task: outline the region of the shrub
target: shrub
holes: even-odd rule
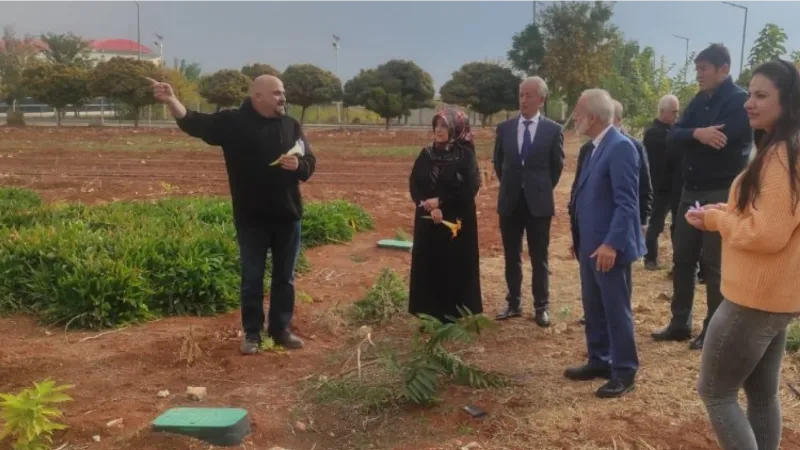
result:
[[[54,422],[50,418],[62,417],[63,413],[53,405],[73,400],[63,392],[72,387],[68,385],[57,386],[50,379],[40,383],[34,383],[34,387],[26,389],[16,395],[8,394],[0,394],[0,408],[2,412],[4,426],[0,434],[0,441],[10,437],[14,438],[13,450],[44,450],[52,448],[52,432],[67,429],[66,425]]]
[[[171,199],[152,202],[120,202],[96,206],[53,204],[42,205],[35,193],[20,189],[0,189],[0,313],[22,312],[38,314],[47,321],[71,321],[71,327],[103,328],[170,315],[212,315],[229,311],[238,305],[239,273],[239,258],[229,201],[209,198]],[[354,231],[372,226],[372,219],[355,205],[339,201],[328,204],[310,204],[303,223],[313,235],[304,242],[305,248],[335,241],[324,236],[336,236],[351,239]],[[307,269],[307,259],[301,254],[298,264],[298,271]],[[269,263],[264,284],[269,287]]]
[[[407,302],[408,298],[407,286],[403,278],[393,270],[385,268],[380,274],[364,298],[358,301],[353,304],[353,317],[356,322],[378,324],[385,322],[397,313],[403,310]]]

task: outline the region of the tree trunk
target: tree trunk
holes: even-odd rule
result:
[[[221,108],[221,106],[219,105],[216,106],[216,111],[217,113],[220,112]]]
[[[390,122],[391,118],[385,118],[385,130],[389,130],[390,128]]]
[[[407,126],[408,124],[408,120],[409,116],[407,115],[405,116],[404,117],[404,125]]]
[[[137,129],[139,128],[139,121],[141,113],[141,107],[137,107],[139,106],[135,107],[134,124],[134,128]]]
[[[486,114],[482,114],[480,115],[481,127],[484,129],[487,123],[487,116]]]
[[[62,126],[62,113],[61,108],[56,107],[55,110],[56,117],[57,121],[57,126],[60,127]]]
[[[300,123],[302,124],[304,123],[304,119],[306,112],[307,108],[306,106],[302,106],[301,112]]]

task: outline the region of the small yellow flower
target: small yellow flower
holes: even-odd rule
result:
[[[443,219],[441,223],[450,229],[453,238],[457,237],[458,233],[462,227],[462,223],[461,219],[457,219],[455,223],[444,220]],[[432,216],[423,216],[423,218],[430,219],[432,220]]]

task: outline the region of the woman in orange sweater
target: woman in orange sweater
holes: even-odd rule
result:
[[[791,64],[780,60],[762,64],[755,71],[749,87],[750,97],[745,105],[755,136],[755,156],[749,166],[734,180],[727,204],[708,205],[688,212],[685,218],[697,229],[720,232],[722,240],[721,292],[726,298],[711,319],[702,356],[698,388],[721,446],[724,450],[778,450],[781,438],[782,424],[779,394],[780,369],[785,350],[788,326],[800,311],[800,178],[798,155],[800,147],[800,75]],[[737,403],[738,392],[742,387],[747,395],[748,409],[746,416]]]

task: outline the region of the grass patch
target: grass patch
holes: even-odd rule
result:
[[[786,352],[796,352],[800,351],[800,321],[794,319],[790,324],[787,331]]]
[[[404,309],[408,300],[408,292],[405,280],[396,272],[388,268],[384,268],[364,298],[354,303],[352,310],[352,318],[356,323],[365,324],[382,324]]]
[[[410,242],[412,241],[412,237],[409,233],[404,230],[400,228],[396,228],[395,240],[396,240],[404,242]]]
[[[42,205],[36,193],[17,189],[0,189],[0,313],[34,313],[48,323],[71,322],[71,327],[104,328],[166,316],[179,315],[209,316],[226,312],[238,307],[239,261],[230,201],[212,198],[175,198],[149,202],[117,202],[105,205],[59,204]],[[357,206],[341,201],[320,204],[309,203],[303,223],[303,246],[307,248],[351,239],[356,231],[372,225],[371,218]],[[301,253],[298,270],[307,270],[307,262]],[[265,276],[268,287],[270,270],[268,266]]]

